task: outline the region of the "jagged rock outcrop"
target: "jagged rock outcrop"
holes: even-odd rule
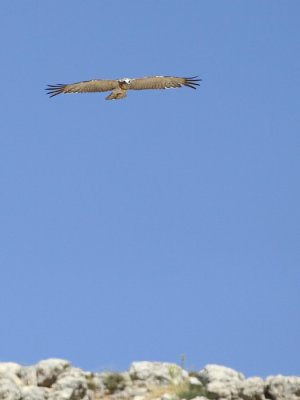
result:
[[[300,377],[285,377],[280,375],[273,377],[273,376],[266,378],[265,389],[265,395],[267,399],[276,400],[300,400]]]
[[[23,386],[21,389],[21,399],[24,400],[47,400],[49,396],[49,389],[46,389],[46,388],[29,385],[27,386]]]
[[[128,371],[122,373],[102,372],[87,372],[73,366],[66,360],[56,359],[42,360],[34,366],[24,366],[14,363],[0,363],[0,400],[184,400],[205,400],[209,399],[218,400],[300,400],[300,377],[271,376],[264,380],[258,377],[245,378],[243,374],[232,369],[217,365],[207,365],[202,370],[190,373],[175,364],[156,362],[133,362]]]
[[[56,382],[58,378],[62,373],[65,370],[70,367],[70,363],[68,361],[59,359],[50,359],[44,360],[39,362],[36,367],[37,386],[47,387],[51,387]]]
[[[209,365],[199,372],[199,378],[204,384],[208,392],[211,396],[215,398],[226,399],[233,399],[239,397],[240,389],[245,378],[244,375],[230,368],[217,365]]]
[[[150,362],[144,361],[142,362],[133,362],[130,367],[129,372],[130,375],[133,380],[138,380],[148,382],[146,383],[154,385],[157,384],[169,384],[173,383],[175,384],[179,384],[188,378],[188,373],[184,370],[175,364],[155,362]]]
[[[266,400],[265,395],[265,385],[264,380],[258,377],[251,377],[253,378],[246,379],[242,384],[240,388],[240,397],[244,400]]]
[[[11,400],[17,400],[21,399],[21,391],[18,385],[15,383],[13,379],[7,378],[3,377],[5,378],[0,378],[0,399]]]

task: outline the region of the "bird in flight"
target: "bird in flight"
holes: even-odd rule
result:
[[[178,88],[185,86],[195,90],[201,80],[196,76],[187,78],[183,77],[163,76],[149,76],[151,77],[133,78],[126,78],[111,80],[93,80],[85,81],[69,84],[63,84],[49,85],[46,89],[48,95],[52,97],[62,93],[82,93],[101,92],[112,91],[106,98],[106,100],[116,100],[125,98],[127,95],[127,90],[165,89]]]

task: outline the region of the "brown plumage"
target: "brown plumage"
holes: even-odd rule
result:
[[[71,84],[65,84],[49,85],[46,89],[48,95],[52,97],[62,93],[85,93],[98,92],[113,91],[110,95],[105,98],[108,100],[115,100],[125,98],[127,94],[127,90],[135,90],[158,89],[181,88],[179,87],[186,86],[195,89],[201,80],[197,76],[188,78],[181,77],[161,76],[151,76],[153,77],[133,78],[134,79],[125,78],[114,80],[96,80],[84,81]]]

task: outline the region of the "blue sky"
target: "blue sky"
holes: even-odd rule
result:
[[[299,90],[300,84],[300,1],[139,1],[21,1],[5,0],[1,2],[0,30],[1,56],[0,183],[0,289],[1,341],[0,360],[30,364],[49,357],[66,358],[79,367],[91,370],[111,369],[126,370],[132,361],[149,360],[180,362],[180,355],[185,354],[187,368],[198,369],[209,363],[224,364],[250,375],[299,374],[300,298],[300,138]],[[96,78],[115,78],[162,75],[199,76],[204,80],[199,90],[184,89],[163,91],[129,92],[126,100],[104,101],[105,94],[59,96],[49,100],[43,91],[47,84],[67,83]]]

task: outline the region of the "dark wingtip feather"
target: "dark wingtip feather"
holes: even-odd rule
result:
[[[44,89],[47,91],[47,96],[48,94],[50,98],[62,93],[64,93],[64,89],[66,85],[64,84],[58,84],[54,85],[47,85],[47,88]]]
[[[196,89],[198,85],[199,87],[200,85],[200,83],[197,83],[202,81],[203,80],[197,77],[199,76],[194,76],[192,77],[188,77],[184,78],[185,80],[185,81],[184,85],[191,88]]]

